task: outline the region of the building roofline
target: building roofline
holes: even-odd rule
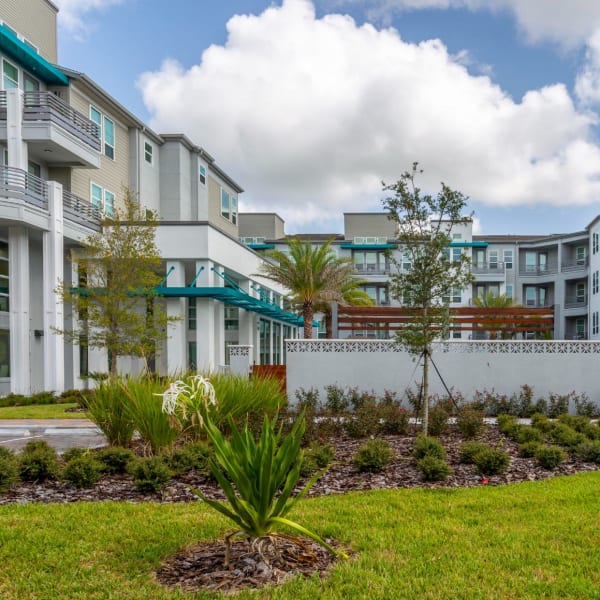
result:
[[[275,212],[259,211],[248,211],[246,212],[240,212],[239,211],[238,216],[247,215],[253,215],[270,216],[274,216],[278,218],[282,221],[284,222],[284,220],[279,214]]]
[[[54,3],[49,0],[45,0],[46,4],[47,4],[57,13],[61,12],[60,11],[60,10]]]

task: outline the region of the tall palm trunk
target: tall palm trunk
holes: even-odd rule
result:
[[[304,332],[304,339],[313,339],[313,304],[310,302],[305,302],[303,305]]]

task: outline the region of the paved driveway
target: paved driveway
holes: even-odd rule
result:
[[[61,453],[72,447],[93,448],[106,445],[106,439],[92,422],[86,419],[64,419],[30,420],[25,419],[21,420],[0,420],[0,445],[14,450],[19,450],[31,439],[44,439]]]

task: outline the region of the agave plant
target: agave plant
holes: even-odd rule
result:
[[[210,499],[199,491],[194,492],[210,506],[233,521],[240,528],[225,537],[227,547],[225,564],[229,567],[231,538],[237,535],[245,535],[251,539],[254,548],[261,552],[262,542],[279,535],[300,544],[300,539],[273,533],[278,529],[288,528],[313,539],[333,554],[338,553],[319,536],[305,527],[285,517],[293,507],[309,490],[324,471],[317,473],[296,496],[291,496],[301,475],[302,459],[301,441],[305,425],[303,415],[296,420],[290,433],[282,438],[281,425],[276,431],[276,418],[271,420],[265,415],[260,438],[256,441],[247,424],[239,431],[233,420],[229,419],[232,435],[229,441],[207,416],[204,420],[204,426],[214,449],[214,457],[211,461],[211,470],[230,504]]]

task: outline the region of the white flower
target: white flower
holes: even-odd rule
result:
[[[178,400],[181,393],[181,385],[177,385],[184,383],[180,381],[177,381],[170,384],[168,389],[162,394],[163,399],[162,406],[162,411],[170,415],[175,415],[178,404]]]

